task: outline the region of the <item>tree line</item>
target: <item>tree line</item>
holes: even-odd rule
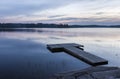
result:
[[[85,27],[92,28],[96,27],[95,28],[103,27],[108,28],[120,28],[120,25],[75,25],[61,24],[50,24],[36,23],[38,24],[32,23],[27,24],[29,23],[0,23],[0,29],[13,28],[84,28]]]
[[[47,24],[39,23],[35,24],[35,23],[28,24],[18,23],[0,23],[0,28],[68,28],[70,26],[67,24]]]

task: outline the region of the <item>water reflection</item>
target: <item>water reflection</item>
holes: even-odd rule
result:
[[[10,32],[30,32],[39,33],[43,35],[58,36],[73,37],[84,37],[88,39],[94,37],[93,39],[98,38],[98,40],[101,39],[108,39],[106,38],[111,39],[116,39],[116,37],[119,41],[120,37],[120,34],[119,36],[120,32],[119,28],[76,28],[78,29],[74,28],[66,28],[68,29],[64,28],[58,29],[60,28],[56,29],[58,28],[28,28],[30,29],[26,28],[21,28],[23,29],[19,28],[15,28],[17,29],[0,29],[0,32],[7,32],[5,31]]]
[[[68,43],[75,43],[82,44],[85,46],[85,50],[90,52],[93,54],[97,55],[106,59],[109,60],[109,66],[116,66],[120,67],[120,63],[118,59],[120,59],[120,33],[120,29],[110,28],[86,28],[74,29],[76,28],[68,29],[50,29],[44,28],[40,29],[36,28],[38,29],[34,29],[34,32],[19,31],[13,32],[0,32],[0,63],[1,61],[0,70],[0,78],[3,79],[29,79],[45,79],[51,76],[56,73],[66,71],[80,69],[82,69],[87,67],[90,66],[69,55],[64,53],[59,53],[53,54],[46,49],[46,44]]]
[[[51,77],[52,75],[60,72],[73,70],[76,69],[82,69],[88,67],[88,65],[80,61],[75,58],[68,55],[64,53],[61,53],[53,54],[46,49],[46,45],[41,43],[37,43],[26,40],[11,39],[1,38],[0,41],[0,64],[1,62],[0,69],[0,79],[47,79]]]

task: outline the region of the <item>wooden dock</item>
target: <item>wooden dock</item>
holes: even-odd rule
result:
[[[108,61],[102,58],[95,55],[89,53],[83,50],[83,45],[80,45],[72,43],[70,44],[59,44],[51,45],[47,45],[47,47],[50,51],[55,53],[56,52],[65,52],[85,62],[93,66],[94,67],[91,67],[81,70],[66,72],[56,74],[49,79],[120,79],[120,68],[116,67],[112,67],[100,66],[98,65],[108,64]]]
[[[108,64],[108,61],[102,58],[95,55],[89,53],[85,51],[83,51],[83,47],[82,49],[83,45],[73,44],[75,43],[71,43],[69,44],[59,44],[47,45],[47,48],[52,52],[66,52],[66,53],[71,55],[89,64],[93,66],[104,65],[104,64]]]
[[[111,67],[100,66],[96,67],[92,67],[85,69],[76,71],[66,72],[61,73],[57,74],[56,74],[51,78],[49,79],[120,79],[120,68],[116,67]]]

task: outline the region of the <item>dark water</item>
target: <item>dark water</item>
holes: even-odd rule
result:
[[[41,43],[37,43],[27,40],[14,39],[4,38],[0,38],[0,79],[48,79],[55,74],[60,72],[67,71],[75,70],[79,69],[79,70],[90,66],[86,64],[73,57],[72,57],[67,54],[60,52],[62,53],[58,53],[54,54],[49,51],[46,49],[46,45]]]

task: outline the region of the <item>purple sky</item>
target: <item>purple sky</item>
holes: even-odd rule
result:
[[[90,24],[107,25],[116,25],[120,24],[120,0],[1,0],[0,3],[0,23],[36,23],[57,23],[80,24]]]

